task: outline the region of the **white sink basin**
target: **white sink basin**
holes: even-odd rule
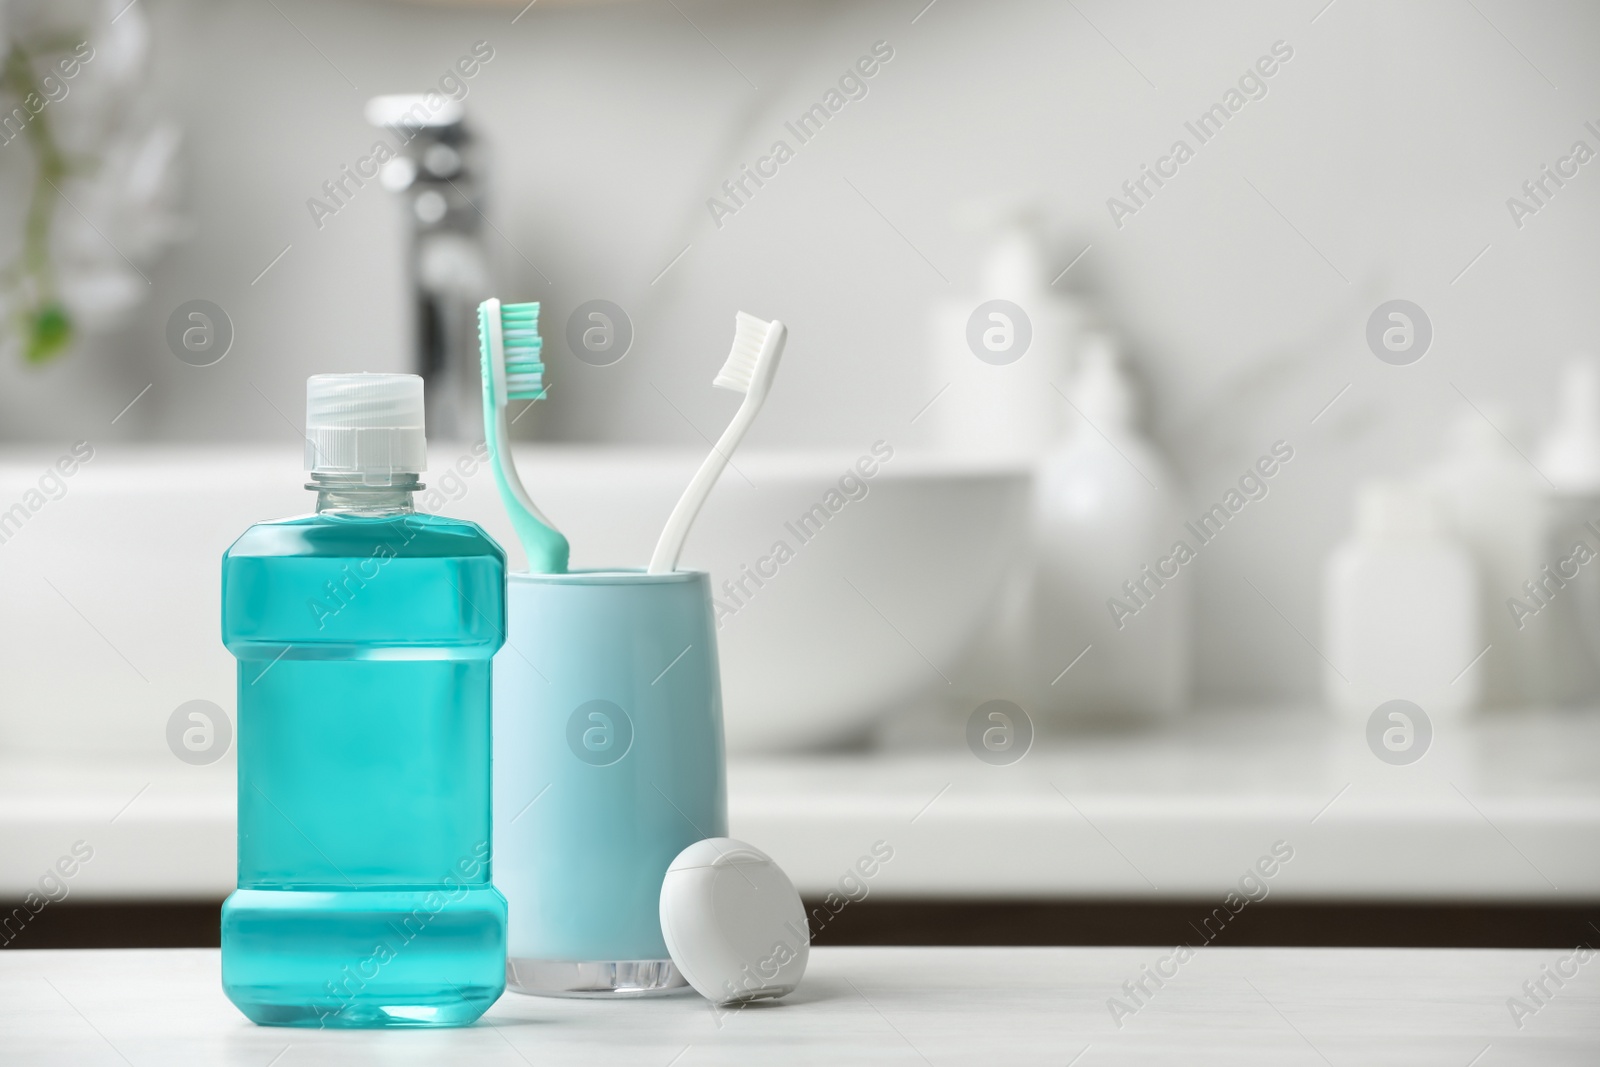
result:
[[[743,455],[724,476],[692,532],[683,565],[711,570],[723,606],[720,633],[728,743],[734,751],[797,749],[837,743],[865,730],[877,716],[944,682],[1021,552],[1029,485],[1022,470],[956,465],[898,453],[870,478],[838,484],[860,454]],[[244,449],[103,447],[17,527],[0,528],[0,667],[7,686],[0,708],[0,744],[14,751],[163,753],[166,719],[179,704],[199,697],[234,711],[234,663],[219,642],[220,553],[253,521],[310,511],[299,454],[292,446]],[[697,451],[519,448],[519,463],[534,496],[572,541],[574,567],[642,566],[673,503],[701,457]],[[516,569],[523,561],[486,469],[472,469],[470,448],[441,443],[430,450],[429,486],[448,498],[437,511],[479,521],[506,547]],[[63,450],[0,453],[0,513],[35,487]],[[841,501],[836,512],[800,527],[800,516]],[[779,540],[793,553],[784,563],[772,558]],[[770,574],[758,586],[745,567]],[[745,590],[728,593],[722,583],[742,581]],[[466,474],[449,468],[464,457]]]

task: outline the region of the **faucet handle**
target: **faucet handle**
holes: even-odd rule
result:
[[[465,157],[473,137],[465,120],[465,110],[459,101],[434,94],[397,94],[374,97],[366,105],[365,116],[371,125],[390,130],[398,143],[397,154],[383,165],[380,176],[385,187],[398,193],[411,189],[418,181],[465,182],[471,178]]]
[[[428,94],[394,94],[377,96],[370,99],[365,108],[365,116],[370,125],[392,129],[415,131],[462,125],[465,117],[465,109],[459,101],[435,92]]]

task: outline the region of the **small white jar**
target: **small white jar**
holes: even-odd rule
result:
[[[1329,558],[1324,575],[1325,690],[1329,706],[1364,719],[1386,700],[1410,700],[1432,717],[1456,715],[1476,706],[1480,690],[1480,621],[1478,578],[1468,550],[1445,534],[1434,501],[1419,487],[1405,482],[1373,481],[1359,486],[1355,533]]]

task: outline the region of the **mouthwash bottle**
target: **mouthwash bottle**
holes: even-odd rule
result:
[[[505,559],[502,549],[472,522],[420,514],[412,506],[425,460],[423,380],[413,375],[345,374],[311,376],[307,386],[306,464],[317,499],[315,514],[253,525],[223,556],[222,638],[238,661],[238,887],[221,910],[222,980],[227,997],[257,1024],[317,1027],[452,1026],[475,1021],[504,991],[507,903],[490,881],[491,801],[491,659],[503,643]]]

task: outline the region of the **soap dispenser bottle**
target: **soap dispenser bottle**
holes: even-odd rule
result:
[[[1330,557],[1324,572],[1325,690],[1329,706],[1363,721],[1384,702],[1395,699],[1409,700],[1435,719],[1457,716],[1476,705],[1481,684],[1479,581],[1469,552],[1446,532],[1433,497],[1421,485],[1399,481],[1370,481],[1358,487],[1356,530]]]
[[[1156,720],[1177,714],[1187,703],[1191,676],[1190,601],[1193,576],[1177,569],[1165,578],[1145,573],[1170,551],[1181,522],[1174,475],[1158,448],[1139,430],[1136,394],[1113,338],[1099,332],[1082,338],[1077,369],[1066,392],[1068,430],[1037,468],[1035,487],[1032,690],[1046,726],[1071,719]],[[1131,598],[1123,586],[1136,582],[1142,594]]]
[[[1051,285],[1036,214],[1022,205],[975,207],[963,214],[958,221],[985,234],[989,243],[979,265],[977,291],[941,301],[933,311],[931,347],[924,387],[934,400],[918,418],[918,429],[930,436],[932,446],[962,455],[1032,463],[1058,436],[1062,423],[1059,383],[1066,371],[1083,312],[1076,299]]]
[[[1585,354],[1571,358],[1564,368],[1556,422],[1537,453],[1542,507],[1538,569],[1527,576],[1506,607],[1508,615],[1514,611],[1521,625],[1516,636],[1536,640],[1545,657],[1546,698],[1557,705],[1587,706],[1600,697],[1600,562],[1594,562],[1600,553],[1600,359]]]
[[[221,965],[225,995],[256,1024],[310,1027],[422,1027],[470,1024],[499,997],[505,981],[507,903],[490,882],[491,659],[502,644],[505,625],[503,550],[474,523],[418,513],[412,503],[425,462],[423,380],[410,374],[314,375],[307,384],[306,456],[316,513],[253,525],[223,554],[221,633],[238,663],[238,888],[222,906]]]
[[[1544,657],[1548,629],[1531,624],[1526,613],[1510,609],[1509,599],[1527,597],[1522,585],[1539,573],[1543,509],[1537,473],[1498,430],[1509,422],[1507,414],[1486,405],[1484,410],[1463,410],[1449,431],[1447,455],[1429,472],[1428,483],[1436,492],[1452,533],[1471,551],[1485,592],[1480,606],[1484,639],[1493,649],[1482,661],[1482,701],[1487,708],[1511,709],[1539,703],[1549,694],[1549,680]]]

